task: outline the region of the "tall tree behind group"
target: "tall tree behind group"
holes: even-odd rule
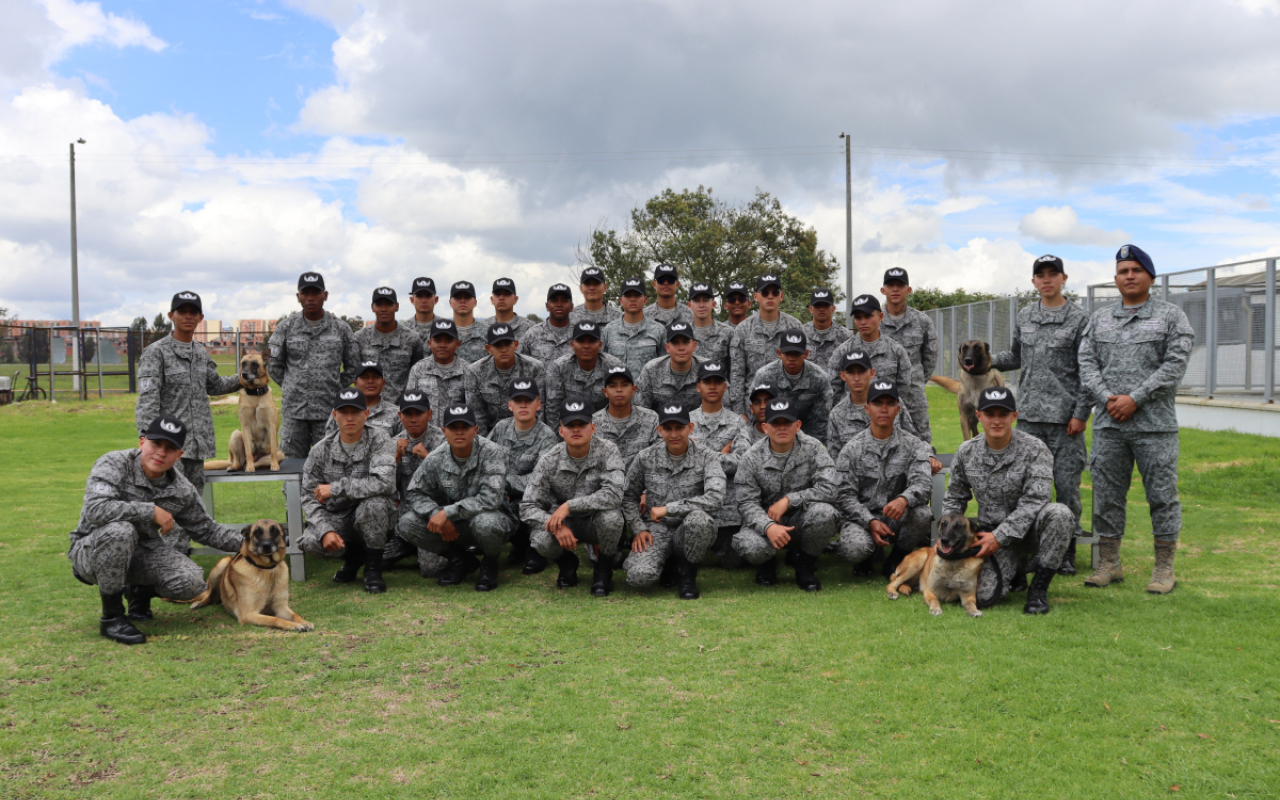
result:
[[[623,279],[643,276],[651,302],[654,298],[651,282],[653,267],[666,262],[679,268],[681,283],[679,302],[686,301],[690,285],[695,282],[709,282],[720,301],[728,284],[736,279],[753,291],[757,277],[770,273],[780,274],[785,296],[783,310],[806,320],[809,294],[815,288],[830,288],[840,300],[845,295],[836,285],[839,265],[835,257],[818,248],[816,230],[782,211],[781,202],[759,188],[751,201],[735,206],[712,196],[712,188],[700,186],[695,190],[666,190],[631,211],[629,227],[621,231],[607,227],[603,222],[591,230],[588,244],[577,246],[578,271],[591,265],[603,269],[610,289],[605,301],[615,303]]]

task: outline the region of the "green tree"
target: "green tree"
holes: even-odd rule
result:
[[[729,282],[742,281],[752,290],[758,277],[772,272],[781,276],[785,298],[782,309],[802,319],[808,319],[806,308],[811,290],[821,287],[831,289],[838,301],[844,294],[836,285],[838,263],[835,257],[818,248],[816,230],[784,212],[780,201],[760,189],[748,203],[734,205],[714,197],[711,188],[700,186],[695,190],[666,190],[631,211],[629,226],[624,230],[610,229],[603,220],[590,230],[587,244],[578,246],[576,254],[579,269],[594,265],[605,273],[609,287],[607,302],[616,301],[622,280],[632,277],[644,277],[649,298],[655,298],[650,281],[653,267],[663,262],[676,266],[681,276],[680,302],[687,300],[688,287],[694,282],[708,282],[721,298]]]
[[[364,326],[364,322],[361,316],[356,315],[356,316],[339,315],[339,319],[347,323],[350,327],[353,333],[361,330]]]

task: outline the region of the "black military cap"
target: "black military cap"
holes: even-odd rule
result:
[[[431,408],[429,398],[427,394],[419,390],[410,389],[403,392],[398,402],[399,408],[402,411],[413,409],[424,411],[429,411]]]
[[[703,296],[715,299],[715,293],[710,284],[703,282],[699,282],[693,284],[690,290],[689,298],[692,299]]]
[[[605,383],[606,387],[610,381],[619,378],[624,379],[634,386],[635,381],[630,369],[623,365],[616,365],[609,368],[606,376]]]
[[[1157,276],[1153,261],[1149,255],[1136,245],[1126,244],[1120,248],[1116,255],[1116,263],[1129,260],[1138,262],[1153,278]]]
[[[606,283],[603,271],[596,267],[588,267],[581,272],[580,279],[580,284],[593,282]]]
[[[363,393],[356,389],[352,388],[347,388],[339,391],[336,396],[333,406],[334,410],[345,408],[355,408],[361,410],[367,410],[367,403]]]
[[[797,406],[790,398],[783,396],[772,399],[766,406],[766,422],[772,423],[778,420],[795,421],[799,419]]]
[[[644,295],[645,291],[643,280],[636,278],[628,278],[623,281],[621,291],[621,295],[636,293]]]
[[[666,326],[666,332],[665,341],[669,342],[678,337],[683,337],[693,339],[692,325],[686,322],[677,321],[673,321]]]
[[[578,421],[592,423],[592,402],[579,395],[568,395],[561,404],[559,411],[561,424],[566,424],[570,422]]]
[[[872,363],[868,354],[864,349],[856,348],[845,353],[842,358],[840,369],[842,372],[850,369],[854,367],[861,367],[867,370],[872,369]]]
[[[886,270],[883,277],[882,285],[888,285],[896,282],[905,285],[909,285],[910,283],[907,271],[901,268],[894,267]]]
[[[739,281],[735,281],[728,284],[725,293],[725,298],[727,299],[735,295],[740,295],[746,299],[750,299],[750,294],[745,284]]]
[[[528,378],[518,378],[513,379],[508,390],[509,399],[523,398],[531,400],[539,398],[539,388],[535,380]]]
[[[860,313],[869,314],[881,311],[881,305],[877,298],[871,295],[863,294],[855,298],[852,305],[852,312],[855,314]]]
[[[325,291],[325,284],[322,275],[316,272],[305,272],[299,277],[297,290],[300,292],[310,289],[314,289],[321,292]]]
[[[662,425],[668,422],[678,422],[685,425],[690,424],[690,409],[685,405],[678,401],[668,401],[670,402],[661,403],[658,408],[658,425]]]
[[[989,387],[981,392],[976,409],[982,411],[989,408],[998,407],[1006,409],[1011,412],[1016,412],[1016,401],[1012,391],[1006,387]]]
[[[397,295],[394,289],[390,287],[383,286],[374,290],[372,298],[372,303],[386,302],[393,304],[398,303]]]
[[[456,325],[451,319],[438,319],[433,320],[431,327],[429,338],[436,338],[442,336],[448,336],[456,339],[460,339]]]
[[[868,391],[867,400],[868,403],[874,402],[877,398],[886,396],[891,397],[896,401],[900,400],[900,395],[897,386],[893,381],[878,379],[872,382]]]
[[[803,353],[807,352],[807,341],[803,330],[798,328],[785,331],[781,335],[778,349],[784,353]]]
[[[1033,264],[1033,276],[1042,270],[1048,269],[1065,274],[1065,270],[1062,260],[1056,256],[1050,254],[1046,254],[1038,258]]]
[[[411,289],[411,294],[416,295],[424,293],[432,296],[436,295],[435,285],[433,279],[426,277],[419,277],[413,281]]]
[[[184,448],[187,431],[186,425],[176,417],[168,415],[161,415],[151,422],[144,436],[150,440],[166,440],[180,449]]]
[[[766,288],[772,286],[781,290],[782,286],[780,276],[776,273],[768,273],[757,278],[756,285],[756,291],[761,292]]]
[[[558,295],[563,295],[572,301],[573,297],[571,290],[566,284],[561,283],[557,283],[550,286],[547,293],[547,300],[551,300]]]
[[[379,364],[376,360],[366,360],[362,361],[356,374],[357,378],[367,372],[375,372],[380,376],[386,377],[385,376]]]
[[[517,291],[513,280],[509,278],[504,277],[494,280],[492,287],[492,294],[509,293],[515,295]]]
[[[476,295],[474,286],[471,282],[465,281],[458,281],[451,286],[450,297],[469,296],[475,299]]]
[[[203,313],[202,308],[202,302],[200,296],[194,292],[186,291],[175,294],[172,299],[170,311],[174,311],[185,305],[193,305],[199,313]]]
[[[601,339],[601,327],[598,323],[590,321],[580,321],[574,325],[571,337],[574,341],[587,338]]]
[[[493,345],[503,341],[516,341],[518,337],[516,331],[513,326],[507,323],[495,322],[489,326],[487,333],[487,344]]]
[[[678,273],[676,267],[672,265],[664,263],[657,266],[654,271],[654,281],[661,281],[665,279],[678,280]]]
[[[834,300],[832,294],[829,290],[821,289],[812,291],[810,303],[811,306],[826,305],[834,305]]]
[[[447,427],[455,423],[461,422],[469,426],[477,426],[477,420],[474,412],[467,404],[458,404],[454,405],[447,405],[444,411],[441,427]]]
[[[752,400],[759,394],[763,392],[771,398],[776,397],[777,393],[770,383],[759,383],[754,386],[748,395],[748,399]]]
[[[719,379],[727,382],[729,378],[729,372],[726,364],[722,361],[707,361],[699,364],[698,369],[697,380]]]

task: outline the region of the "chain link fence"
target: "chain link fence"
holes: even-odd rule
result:
[[[1027,305],[1038,301],[1037,297],[1008,297],[927,311],[935,326],[939,339],[939,353],[936,374],[951,378],[959,378],[958,348],[965,341],[976,339],[989,343],[993,355],[1012,347],[1012,338],[1018,312]],[[1016,387],[1019,370],[1015,370],[1005,374],[1009,384]]]

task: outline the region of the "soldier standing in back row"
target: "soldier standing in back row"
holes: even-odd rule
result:
[[[534,325],[525,335],[521,348],[525,355],[541,361],[546,368],[556,359],[570,351],[569,343],[573,330],[573,325],[570,321],[570,316],[573,309],[573,300],[570,288],[566,284],[558,283],[549,287],[545,307],[548,314],[548,319]]]
[[[656,322],[664,328],[676,320],[691,325],[694,321],[692,311],[686,306],[678,303],[677,296],[680,285],[676,268],[669,264],[661,264],[655,267],[653,285],[656,295],[655,303],[644,309],[645,318]]]
[[[395,316],[399,308],[395,290],[385,286],[374,289],[371,307],[375,320],[375,325],[365,327],[355,333],[354,337],[360,348],[362,362],[377,362],[386,382],[386,396],[390,399],[398,397],[406,385],[410,368],[425,356],[422,337],[416,332],[398,324]]]
[[[402,322],[402,327],[418,335],[424,348],[430,335],[432,325],[436,318],[434,309],[439,299],[437,295],[433,279],[426,277],[417,277],[411,285],[411,300],[415,312],[413,316]]]
[[[1061,294],[1067,278],[1062,261],[1055,256],[1045,255],[1033,262],[1033,284],[1040,296],[1039,302],[1027,306],[1019,312],[1010,350],[997,353],[992,360],[992,367],[1005,372],[1021,369],[1018,385],[1019,411],[1018,429],[1044,442],[1053,455],[1056,500],[1070,508],[1076,519],[1076,530],[1058,572],[1065,575],[1075,575],[1075,537],[1082,535],[1080,483],[1086,459],[1084,435],[1092,407],[1087,395],[1081,391],[1078,352],[1088,320],[1088,314]]]
[[[603,326],[622,316],[622,311],[619,306],[606,303],[607,285],[603,271],[596,267],[588,267],[580,274],[580,290],[583,300],[582,304],[573,309],[570,315],[570,322],[574,324],[583,321],[595,322]]]
[[[938,356],[938,337],[932,321],[928,315],[907,305],[907,298],[912,292],[907,272],[900,268],[892,268],[885,271],[881,292],[885,297],[885,315],[881,322],[881,332],[899,343],[907,352],[912,364],[912,385],[919,390],[911,393],[912,400],[907,404],[907,394],[903,395],[904,407],[908,405],[924,441],[931,441],[931,430],[928,414],[925,386],[934,373]],[[920,398],[925,398],[924,406],[920,404]]]
[[[636,277],[623,280],[620,299],[623,315],[603,326],[602,341],[604,351],[622,361],[634,376],[639,376],[649,361],[662,356],[665,333],[663,326],[645,316],[646,298],[642,281]]]
[[[523,338],[523,334],[533,327],[535,323],[526,317],[521,316],[514,310],[519,299],[514,281],[509,278],[503,277],[495,280],[492,286],[491,303],[495,311],[494,315],[489,321],[489,325],[500,324],[508,325],[515,333],[517,341]]]
[[[477,304],[476,289],[470,281],[457,281],[450,288],[450,305],[453,312],[453,320],[460,344],[457,353],[458,358],[469,365],[485,357],[487,322],[476,318],[474,312]]]
[[[693,334],[698,343],[698,357],[704,361],[713,361],[724,364],[728,372],[729,356],[729,349],[734,329],[733,326],[715,319],[714,314],[716,306],[715,294],[709,283],[693,283],[690,292],[688,305],[694,315]]]
[[[749,317],[751,311],[752,297],[745,284],[739,281],[732,281],[726,288],[724,298],[724,305],[727,316],[726,323],[735,328]]]
[[[1080,378],[1095,407],[1091,470],[1093,485],[1093,532],[1100,537],[1100,564],[1085,585],[1101,587],[1123,579],[1118,550],[1125,530],[1126,499],[1136,461],[1149,506],[1155,542],[1155,566],[1147,592],[1166,595],[1176,586],[1173,563],[1181,526],[1181,508],[1177,493],[1178,425],[1175,407],[1175,393],[1186,371],[1196,335],[1185,314],[1179,307],[1150,297],[1156,269],[1149,255],[1134,245],[1125,245],[1117,252],[1115,281],[1123,302],[1093,313],[1079,349]]]
[[[830,380],[833,393],[839,393],[843,388],[843,383],[838,374],[827,366],[836,348],[853,337],[853,332],[846,327],[834,324],[833,320],[835,308],[833,294],[830,290],[820,289],[812,293],[808,309],[813,320],[804,324],[802,329],[807,339],[809,350],[809,361],[831,372]]]
[[[747,412],[746,394],[756,372],[776,358],[783,331],[801,328],[801,323],[794,317],[779,310],[783,297],[780,277],[775,274],[766,274],[757,279],[755,297],[759,310],[735,327],[730,349],[730,368],[731,372],[729,406],[735,413]]]
[[[338,390],[352,383],[354,370],[360,361],[360,349],[349,324],[323,309],[328,296],[323,278],[319,273],[309,272],[299,276],[297,297],[303,311],[292,314],[279,323],[271,334],[269,372],[282,391],[280,443],[282,451],[290,458],[305,458],[312,447],[324,437],[325,428],[332,411],[331,403]]]

